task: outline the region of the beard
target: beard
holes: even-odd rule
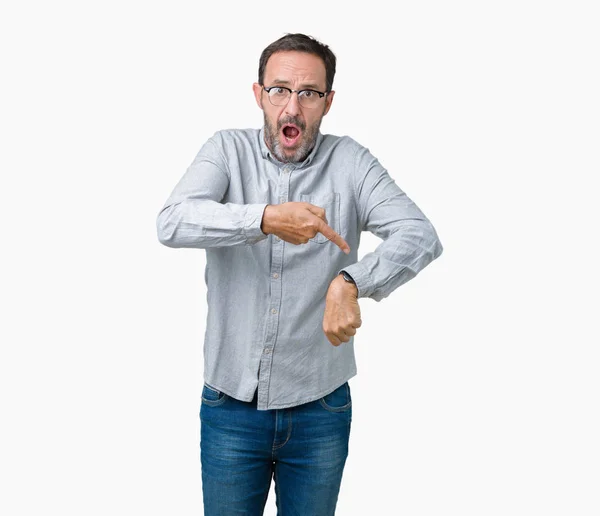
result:
[[[282,162],[293,162],[295,163],[304,161],[308,156],[312,150],[316,142],[323,115],[311,126],[306,128],[305,124],[295,117],[288,117],[278,120],[275,128],[264,113],[265,139],[265,143],[277,159]],[[302,141],[298,148],[293,151],[291,155],[286,155],[286,152],[280,141],[281,129],[285,124],[294,124],[302,130]]]

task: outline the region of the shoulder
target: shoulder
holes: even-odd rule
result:
[[[255,157],[261,153],[260,148],[259,129],[223,129],[217,131],[210,137],[208,141],[215,151],[216,151],[227,161],[235,159],[244,159],[254,155]]]
[[[366,155],[370,154],[369,149],[351,137],[347,135],[340,136],[328,134],[324,134],[319,152],[324,155],[328,154],[337,161],[342,161],[346,164],[354,163],[354,164]]]
[[[355,154],[360,150],[366,148],[348,135],[337,136],[339,135],[325,134],[324,133],[321,145],[323,149],[332,152],[343,154],[347,154],[351,156]]]
[[[342,136],[326,135],[323,141],[330,150],[343,158],[335,161],[342,162],[346,170],[351,171],[351,175],[355,181],[361,182],[368,175],[381,168],[381,164],[368,147],[362,144],[353,138],[346,135]]]
[[[224,129],[216,131],[210,139],[214,144],[222,148],[233,145],[237,146],[242,145],[256,145],[259,141],[259,129],[247,128],[249,129]]]

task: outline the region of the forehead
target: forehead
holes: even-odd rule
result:
[[[265,84],[271,84],[276,81],[282,82],[288,82],[297,87],[304,86],[310,86],[324,88],[326,84],[326,72],[324,63],[318,56],[304,52],[292,51],[283,51],[272,54],[266,65],[264,80]]]

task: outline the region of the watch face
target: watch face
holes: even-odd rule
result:
[[[354,281],[349,274],[344,271],[341,273],[345,281],[346,280],[348,282],[355,283]]]

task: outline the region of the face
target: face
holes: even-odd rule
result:
[[[257,83],[253,83],[253,89],[257,103],[264,113],[265,143],[276,158],[283,162],[301,162],[309,155],[315,144],[322,118],[329,111],[334,95],[334,90],[321,99],[315,108],[307,108],[299,104],[297,93],[293,93],[286,105],[276,106],[271,103],[267,92]],[[274,53],[267,62],[263,80],[265,87],[276,86],[284,86],[293,90],[311,89],[322,92],[326,91],[326,72],[324,62],[317,56],[303,52],[287,51]]]

